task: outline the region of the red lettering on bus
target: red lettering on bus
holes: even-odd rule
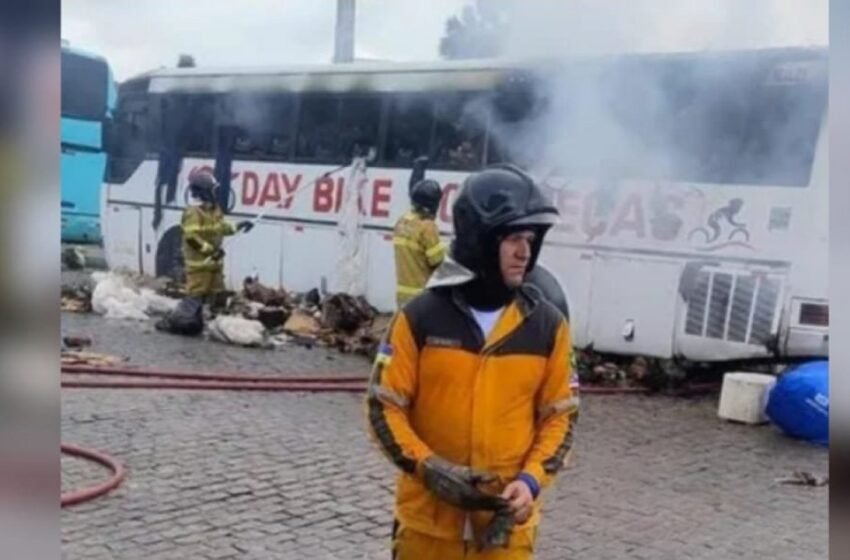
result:
[[[290,209],[291,206],[294,199],[294,193],[298,190],[302,177],[301,173],[295,176],[294,180],[291,180],[287,174],[282,173],[281,178],[285,192],[287,193],[282,206],[286,209]]]
[[[380,217],[384,218],[389,216],[389,204],[391,199],[392,179],[376,179],[373,185],[373,192],[371,213],[372,217]]]
[[[581,209],[578,203],[580,197],[577,192],[568,190],[558,190],[556,197],[561,219],[560,223],[557,227],[558,230],[568,233],[575,233],[578,223],[570,218],[577,218],[581,216]]]
[[[245,171],[243,175],[242,188],[242,201],[243,205],[254,205],[257,200],[259,192],[259,179],[256,173],[249,171]]]
[[[456,183],[448,183],[443,189],[439,212],[440,220],[447,224],[451,224],[451,214],[449,200],[454,193],[459,190],[459,185]]]
[[[315,212],[322,213],[326,213],[331,211],[333,207],[334,199],[333,200],[334,183],[333,179],[328,177],[322,177],[315,184],[314,192],[313,209]]]
[[[266,181],[261,194],[259,202],[259,206],[265,206],[267,202],[272,202],[277,203],[280,207],[281,198],[280,187],[277,173],[271,173],[267,175]]]
[[[585,196],[583,201],[582,222],[582,229],[588,241],[592,241],[597,237],[605,233],[607,229],[607,222],[600,220],[595,223],[592,222],[595,211],[597,206],[596,201],[597,197],[591,194]]]
[[[334,210],[335,213],[339,213],[342,201],[343,195],[343,189],[345,181],[343,177],[339,177],[337,180],[336,191],[336,202]]]
[[[611,230],[611,235],[616,236],[621,232],[627,230],[633,231],[639,239],[645,238],[645,221],[642,200],[639,194],[631,194],[625,201],[619,212],[617,217]]]

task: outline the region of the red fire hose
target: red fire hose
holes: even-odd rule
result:
[[[278,376],[274,375],[250,376],[235,372],[197,373],[118,366],[62,365],[62,373],[68,376],[88,376],[110,378],[105,380],[93,379],[62,379],[61,386],[65,388],[86,389],[98,388],[109,389],[162,389],[195,390],[314,392],[360,393],[365,391],[368,378],[364,376]],[[124,467],[114,459],[103,453],[62,443],[62,452],[71,455],[94,461],[112,470],[113,475],[104,483],[61,495],[61,503],[63,507],[81,503],[105,494],[119,485],[125,476]],[[612,395],[619,394],[646,394],[652,391],[644,387],[590,387],[581,387],[580,394]],[[688,386],[685,392],[692,393],[712,391],[718,388],[717,383]]]
[[[112,471],[112,475],[105,481],[93,486],[61,494],[61,507],[70,506],[91,500],[107,493],[118,486],[123,480],[125,476],[125,469],[119,462],[107,454],[98,451],[62,443],[60,452],[95,462],[104,466]]]

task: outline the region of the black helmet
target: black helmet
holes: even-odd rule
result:
[[[480,274],[487,270],[493,271],[498,269],[498,246],[501,235],[511,230],[524,229],[536,230],[537,234],[529,263],[529,270],[533,269],[540,251],[544,235],[557,220],[558,211],[530,176],[515,166],[507,165],[495,165],[468,176],[453,206],[454,238],[452,246],[452,254],[455,260],[473,272]]]
[[[204,168],[191,171],[188,178],[189,184],[190,194],[194,197],[205,202],[212,202],[215,200],[214,191],[219,185],[212,173]]]
[[[548,269],[541,265],[537,265],[530,271],[526,277],[526,283],[534,286],[541,292],[542,298],[552,304],[569,320],[569,308],[566,294],[558,279]]]
[[[411,189],[410,193],[412,205],[416,208],[424,211],[431,215],[435,215],[439,206],[442,196],[442,191],[438,182],[428,179],[423,179],[415,184]]]

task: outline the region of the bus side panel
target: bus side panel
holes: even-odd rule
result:
[[[590,308],[590,333],[594,349],[603,352],[669,357],[673,356],[673,336],[676,320],[677,288],[682,266],[679,262],[632,258],[627,256],[597,255],[594,269]],[[646,274],[645,270],[652,270],[651,276]]]
[[[559,280],[566,293],[568,303],[570,307],[570,327],[573,345],[580,348],[585,348],[593,343],[589,333],[590,317],[590,309],[594,259],[591,251],[574,249],[555,245],[544,244],[540,259],[541,263],[549,269]]]
[[[366,295],[367,300],[378,309],[394,309],[396,303],[395,298],[396,284],[394,247],[392,241],[392,232],[369,231],[366,236],[368,246],[367,251],[368,257]]]
[[[256,224],[252,232],[244,233],[238,233],[229,238],[225,238],[223,245],[226,252],[225,263],[225,272],[228,286],[234,290],[241,290],[245,278],[249,276],[258,278],[261,283],[270,286],[278,286],[282,284],[283,239],[283,228],[281,223],[261,223]]]
[[[67,242],[86,243],[99,243],[102,238],[100,224],[101,189],[106,158],[106,154],[75,150],[67,147],[63,147],[61,157],[61,174],[62,240]]]
[[[141,267],[141,229],[142,209],[137,206],[112,204],[108,209],[106,219],[109,223],[107,228],[108,234],[106,238],[104,247],[107,264],[110,269],[125,269],[133,271],[140,271]]]
[[[339,261],[340,234],[334,226],[304,225],[288,223],[283,228],[282,274],[283,278],[282,286],[290,291],[305,292],[315,288],[320,288],[324,279],[330,292],[335,290],[334,282]]]

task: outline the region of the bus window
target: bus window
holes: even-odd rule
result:
[[[541,153],[542,149],[540,145],[541,135],[534,132],[540,128],[536,120],[541,114],[545,114],[546,104],[543,87],[537,77],[532,73],[515,71],[508,75],[504,81],[496,87],[489,99],[489,117],[487,125],[488,135],[486,160],[488,164],[505,163],[514,163],[525,167],[533,161],[533,155]]]
[[[484,132],[488,118],[484,97],[471,94],[447,94],[439,97],[435,103],[435,130],[432,151],[434,168],[457,169],[469,170],[481,167]]]
[[[377,148],[378,126],[380,121],[381,105],[380,99],[376,97],[354,97],[343,99],[341,105],[341,114],[339,138],[339,150],[345,159],[351,158],[356,153],[363,154],[371,147]]]
[[[85,57],[63,50],[61,54],[61,116],[97,121],[103,120],[106,116],[109,75],[107,64],[99,59]]]
[[[302,99],[296,150],[296,157],[300,159],[328,163],[336,163],[342,160],[341,154],[338,149],[339,129],[339,98],[323,95],[313,97],[307,96]]]
[[[762,86],[757,93],[758,103],[754,104],[753,110],[747,125],[747,134],[743,143],[735,178],[736,183],[763,185],[790,186],[808,186],[819,133],[827,101],[827,85],[825,80],[820,84],[791,84],[769,83]]]
[[[414,94],[406,94],[394,97],[391,102],[389,117],[388,133],[385,147],[384,158],[388,164],[403,166],[410,166],[415,158],[429,153],[429,145],[434,121],[433,114],[433,106],[430,95]]]
[[[215,110],[215,98],[210,95],[183,97],[184,104],[182,108],[185,112],[183,116],[183,125],[181,137],[181,143],[184,153],[188,156],[192,156],[209,158],[213,156],[213,141]]]
[[[109,158],[106,172],[108,181],[117,184],[122,184],[132,175],[142,162],[147,152],[149,122],[148,121],[148,104],[145,94],[125,95],[117,108],[114,122],[107,127],[105,135]]]
[[[294,97],[290,95],[279,96],[242,95],[230,97],[223,102],[222,113],[219,119],[219,125],[232,125],[237,129],[232,148],[235,159],[249,159],[285,161],[291,159],[292,141],[294,124],[295,102]]]

